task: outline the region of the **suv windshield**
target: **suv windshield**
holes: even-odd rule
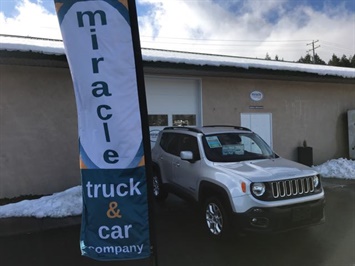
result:
[[[275,158],[276,156],[269,146],[257,135],[253,133],[223,133],[219,134],[205,135],[203,138],[203,143],[206,156],[208,160],[215,162],[235,162],[249,160],[266,159],[271,158]]]

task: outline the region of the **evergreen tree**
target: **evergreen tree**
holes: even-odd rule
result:
[[[265,58],[267,60],[271,60],[271,58],[267,52]]]
[[[352,68],[355,68],[355,55],[351,56],[349,58],[350,63]]]
[[[302,56],[298,61],[300,63],[312,63],[312,60],[310,55],[308,54],[303,58]]]
[[[322,60],[318,55],[319,54],[315,54],[315,56],[313,62],[315,64],[322,65],[326,65],[325,61]]]
[[[328,65],[334,66],[347,67],[355,68],[355,55],[351,56],[349,56],[349,60],[344,54],[341,58],[338,58],[334,53],[330,61],[329,59]]]
[[[327,63],[321,59],[318,55],[319,54],[315,54],[314,61],[309,53],[304,57],[302,57],[296,62],[301,63],[307,63],[309,64],[314,63],[320,65],[326,65],[344,67],[348,67],[355,68],[355,55],[349,56],[349,58],[348,59],[346,55],[344,55],[340,58],[333,54],[331,59]]]
[[[351,67],[351,64],[348,58],[347,58],[344,54],[340,60],[340,66],[345,67]]]
[[[328,65],[335,66],[339,66],[340,64],[340,59],[334,54],[333,54],[331,59],[328,61]]]

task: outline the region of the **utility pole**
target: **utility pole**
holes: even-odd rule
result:
[[[319,48],[320,46],[319,44],[316,48],[315,45],[315,43],[319,42],[319,40],[315,41],[313,40],[312,42],[307,44],[307,46],[310,45],[312,45],[312,49],[308,50],[307,52],[313,51],[313,64],[315,64],[315,49]]]

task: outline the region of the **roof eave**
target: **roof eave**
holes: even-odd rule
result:
[[[309,82],[349,83],[354,84],[355,82],[355,78],[347,78],[336,75],[320,75],[316,73],[310,73],[297,71],[281,70],[275,70],[251,67],[247,68],[233,66],[218,66],[202,65],[204,66],[182,63],[173,63],[157,61],[143,61],[144,68],[144,72],[148,74],[157,74],[197,76],[222,77],[230,77],[252,79],[282,80],[287,80]]]
[[[274,69],[268,69],[250,66],[247,68],[239,66],[207,65],[209,64],[202,65],[180,62],[182,63],[155,60],[153,61],[145,59],[143,61],[144,70],[145,74],[169,74],[193,76],[227,77],[250,78],[256,79],[283,80],[303,81],[312,82],[350,83],[355,84],[355,78],[344,77],[337,75],[322,75],[315,73],[309,73],[302,71],[298,71]],[[65,54],[52,54],[35,51],[28,51],[8,50],[0,49],[0,64],[36,66],[68,68],[68,62]]]

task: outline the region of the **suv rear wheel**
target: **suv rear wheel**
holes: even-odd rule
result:
[[[213,238],[226,238],[231,233],[229,217],[227,212],[225,210],[222,203],[219,199],[215,197],[211,197],[206,200],[204,206],[204,215],[205,223],[207,227],[208,231]]]
[[[154,198],[158,201],[162,201],[166,199],[168,195],[168,193],[163,187],[160,175],[158,171],[154,169],[153,174],[152,180],[153,184],[152,183],[153,191]]]

